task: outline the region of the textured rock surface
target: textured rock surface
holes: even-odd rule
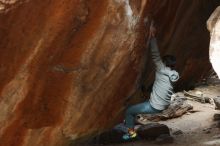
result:
[[[216,96],[218,97],[213,98],[215,105],[215,109],[216,109],[220,110],[220,96]]]
[[[46,146],[64,145],[66,141],[75,139],[93,132],[104,129],[117,121],[120,112],[123,108],[124,100],[135,88],[143,57],[144,48],[136,45],[139,33],[136,25],[140,19],[142,9],[143,11],[142,3],[133,3],[132,7],[136,11],[132,11],[128,1],[120,0],[112,1],[88,0],[56,0],[52,1],[30,0],[5,13],[2,13],[0,17],[1,24],[0,45],[0,60],[1,64],[0,75],[0,87],[1,94],[0,117],[0,146],[17,146],[24,145],[33,146],[48,145]]]
[[[169,129],[166,125],[157,123],[149,123],[141,127],[137,130],[138,135],[142,138],[145,139],[154,139],[160,136],[160,135],[164,135],[165,134],[170,135],[170,133]]]
[[[219,78],[220,78],[220,7],[218,7],[213,13],[210,17],[208,21],[207,22],[207,26],[211,34],[210,47],[210,60],[214,69],[216,72]]]
[[[206,27],[206,22],[212,13],[219,4],[219,1],[193,0],[185,0],[187,1],[182,0],[178,1],[166,0],[162,2],[155,0],[157,1],[150,0],[146,8],[147,13],[151,13],[156,19],[156,23],[159,29],[158,31],[159,39],[160,44],[159,45],[162,50],[162,54],[174,54],[177,58],[177,69],[181,74],[181,78],[177,86],[181,88],[183,86],[194,84],[196,80],[204,75],[206,75],[210,68],[209,58],[209,50],[207,49],[209,46],[209,35],[208,31]],[[149,82],[150,78],[147,78],[147,82]]]
[[[205,27],[205,22],[217,5],[216,0],[181,0],[177,1],[167,0],[150,0],[146,1],[126,0],[55,0],[21,0],[13,2],[5,1],[0,2],[5,7],[1,8],[0,19],[0,130],[0,146],[62,146],[67,145],[69,141],[110,127],[120,119],[123,112],[126,97],[134,93],[142,76],[148,85],[153,79],[152,64],[144,46],[144,34],[142,20],[144,15],[151,13],[158,25],[158,35],[162,54],[173,53],[178,57],[178,66],[182,79],[178,86],[188,85],[188,80],[195,81],[205,74],[210,67],[208,59],[208,49],[209,35]]]
[[[17,0],[0,0],[0,13],[6,13],[19,5],[19,2],[21,1],[21,3],[25,2],[25,1]]]

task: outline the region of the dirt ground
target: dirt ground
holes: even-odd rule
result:
[[[215,121],[213,121],[213,116],[216,112],[220,114],[220,110],[215,110],[215,106],[212,104],[208,103],[204,104],[199,102],[193,101],[188,101],[189,103],[193,105],[194,113],[187,113],[181,117],[164,121],[158,122],[166,125],[170,128],[172,136],[174,137],[174,142],[171,144],[163,144],[161,145],[168,146],[220,146],[220,130],[218,127],[218,123]],[[199,91],[203,93],[203,96],[209,97],[214,98],[212,97],[220,96],[220,84],[216,85],[202,86],[196,88],[192,91],[194,92]],[[157,144],[156,141],[139,141],[137,142],[116,145],[113,146],[157,146],[162,144]],[[179,130],[179,134],[173,134]]]

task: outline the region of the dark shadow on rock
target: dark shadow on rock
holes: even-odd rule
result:
[[[125,133],[121,131],[115,129],[101,133],[94,137],[86,138],[71,142],[72,143],[68,146],[94,146],[111,145],[116,144],[127,143],[142,140],[155,140],[156,143],[162,143],[164,142],[169,143],[173,141],[173,139],[171,135],[170,134],[169,128],[166,125],[157,123],[151,123],[144,125],[141,126],[137,129],[138,137],[130,140],[123,140],[122,137]]]
[[[157,123],[151,123],[144,125],[140,127],[137,131],[137,132],[140,137],[140,138],[149,140],[150,139],[155,139],[161,135],[165,135],[164,134],[170,135],[170,133],[169,129],[166,125]]]
[[[138,140],[140,139],[138,138],[137,138],[130,140],[126,141],[122,139],[122,137],[124,134],[125,133],[117,130],[110,130],[112,131],[108,131],[101,134],[93,138],[91,145],[102,145],[117,144],[131,142]]]

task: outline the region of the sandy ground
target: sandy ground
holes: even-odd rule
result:
[[[188,113],[178,118],[172,119],[165,121],[161,121],[160,123],[166,124],[171,130],[171,134],[174,138],[174,142],[171,144],[158,144],[157,145],[155,141],[140,141],[136,142],[117,145],[113,145],[116,146],[156,146],[160,145],[169,146],[220,146],[220,130],[217,126],[217,122],[213,121],[213,115],[216,113],[220,113],[220,111],[214,109],[214,105],[210,104],[204,104],[194,101],[188,101],[189,103],[193,105],[193,109],[198,112],[192,113]],[[220,96],[220,85],[208,85],[210,86],[205,86],[196,88],[194,91],[201,91],[205,97],[206,96],[207,96],[212,98],[218,96]],[[177,135],[173,135],[172,133],[176,132],[177,131],[182,131],[182,134]]]

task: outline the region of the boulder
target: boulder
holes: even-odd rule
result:
[[[213,120],[216,121],[220,121],[220,114],[214,114]]]
[[[174,141],[174,139],[171,135],[167,134],[164,134],[160,135],[160,136],[156,138],[156,142],[154,143],[161,144],[167,144],[175,142]]]
[[[220,110],[220,96],[215,97],[213,98],[215,105],[215,109],[216,109]]]
[[[52,0],[0,0],[0,117],[0,146],[66,146],[70,142],[89,135],[93,136],[105,130],[119,122],[123,118],[127,97],[137,94],[140,82],[144,82],[146,85],[152,83],[154,70],[147,44],[149,26],[144,26],[143,20],[147,16],[152,15],[158,28],[157,35],[161,55],[172,54],[177,57],[177,68],[182,77],[175,87],[183,88],[207,75],[207,71],[211,68],[208,58],[209,34],[204,25],[209,16],[220,2],[215,0],[162,0]]]
[[[145,139],[155,139],[162,135],[170,135],[170,131],[168,127],[166,125],[157,123],[148,123],[148,124],[141,126],[137,131],[137,132],[140,137],[140,138]]]
[[[106,145],[117,144],[127,142],[129,142],[135,140],[133,139],[129,141],[124,141],[122,138],[125,133],[121,131],[117,130],[109,130],[111,131],[107,131],[102,133],[98,135],[94,138],[93,139],[91,144],[94,145],[94,144],[99,145]]]
[[[220,60],[220,29],[220,6],[218,7],[217,7],[208,20],[207,23],[208,30],[210,31],[210,38],[211,36],[209,51],[210,61],[212,64],[213,68],[216,72],[219,78],[220,78],[220,66],[219,68]]]

